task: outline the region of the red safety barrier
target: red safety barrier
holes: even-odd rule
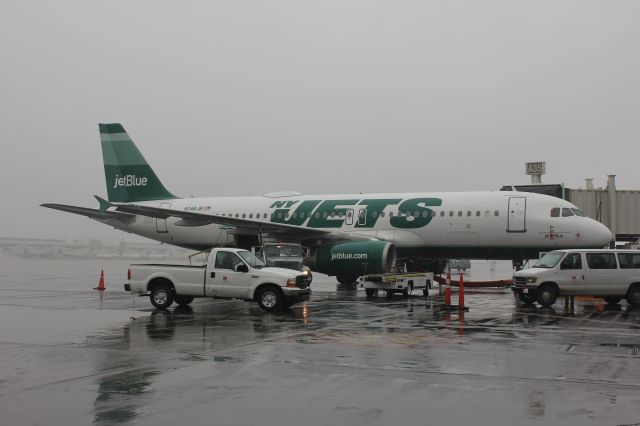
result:
[[[450,271],[448,271],[446,279],[445,296],[445,306],[450,306],[451,304],[451,276]]]
[[[462,273],[460,274],[459,287],[459,309],[464,310],[465,305],[464,304],[464,279]]]

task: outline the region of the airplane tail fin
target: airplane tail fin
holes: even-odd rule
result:
[[[170,199],[179,198],[172,194],[166,189],[124,129],[120,123],[101,124],[99,126],[108,198],[109,202],[129,202]]]

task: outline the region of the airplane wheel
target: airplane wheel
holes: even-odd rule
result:
[[[339,283],[343,285],[346,285],[355,284],[357,280],[358,276],[354,275],[340,275],[336,276],[336,278]]]

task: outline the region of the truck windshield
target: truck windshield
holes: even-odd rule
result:
[[[251,266],[257,269],[260,269],[266,266],[264,262],[251,253],[251,252],[242,250],[244,251],[239,251],[236,253]]]
[[[533,267],[536,268],[554,268],[563,257],[565,253],[553,251],[544,255]]]

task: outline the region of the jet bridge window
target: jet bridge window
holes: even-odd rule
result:
[[[562,217],[569,217],[574,215],[574,214],[570,208],[563,208],[562,211]]]

